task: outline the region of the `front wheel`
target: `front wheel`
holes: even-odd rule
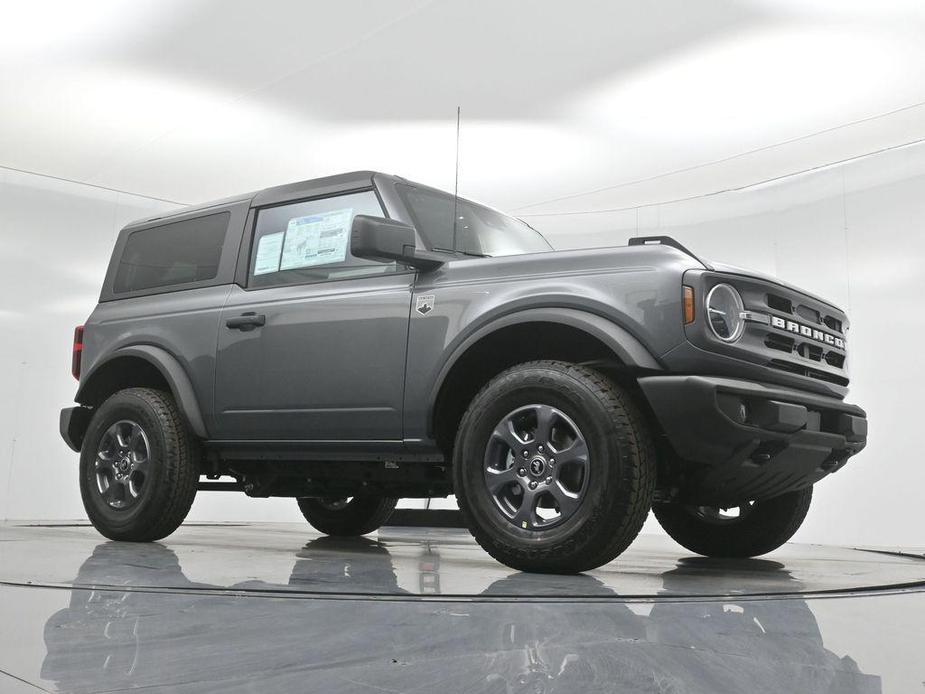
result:
[[[388,521],[399,499],[391,497],[356,497],[322,498],[298,498],[298,506],[306,520],[318,531],[331,536],[348,537],[364,535],[377,529]]]
[[[459,426],[454,450],[453,467],[454,487],[461,511],[476,541],[495,559],[517,570],[553,573],[577,573],[598,567],[617,557],[637,535],[650,508],[655,482],[655,462],[652,443],[644,419],[629,393],[601,373],[586,367],[558,361],[539,361],[517,365],[497,376],[473,399]]]
[[[812,486],[768,499],[749,502],[740,507],[728,508],[686,505],[676,503],[656,504],[652,511],[663,529],[677,542],[687,549],[703,556],[741,558],[758,556],[778,548],[790,539],[801,525],[808,511],[812,496]]]

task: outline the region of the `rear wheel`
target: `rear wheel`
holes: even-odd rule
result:
[[[399,499],[390,497],[359,496],[354,497],[320,498],[298,498],[298,505],[304,517],[318,531],[328,535],[345,537],[364,535],[377,529],[387,522]]]
[[[739,507],[727,508],[685,505],[675,503],[654,505],[653,512],[663,529],[677,542],[687,549],[701,555],[713,557],[753,557],[767,553],[781,546],[791,538],[803,522],[811,503],[812,487],[768,499],[753,501]]]
[[[91,522],[101,534],[113,540],[136,541],[154,541],[170,535],[184,520],[195,497],[199,477],[198,448],[188,432],[173,398],[165,392],[146,388],[130,388],[115,393],[100,406],[91,420],[81,451],[80,466],[80,488],[84,507]]]
[[[557,361],[538,361],[515,366],[496,377],[474,398],[461,421],[456,440],[453,463],[454,489],[467,525],[479,544],[497,560],[517,570],[556,573],[577,573],[595,568],[619,556],[637,535],[650,508],[655,479],[655,461],[646,423],[629,394],[602,374],[590,368]]]

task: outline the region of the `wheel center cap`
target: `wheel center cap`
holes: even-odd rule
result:
[[[531,474],[538,477],[543,475],[546,469],[547,464],[545,459],[539,456],[536,456],[530,461],[529,466]]]

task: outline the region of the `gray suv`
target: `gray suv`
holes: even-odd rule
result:
[[[814,483],[840,468],[867,443],[865,411],[847,403],[846,315],[831,303],[768,277],[700,259],[669,237],[633,238],[626,247],[556,252],[531,226],[497,211],[394,176],[357,172],[269,189],[130,224],[118,236],[98,305],[75,335],[72,370],[79,383],[75,406],[61,411],[63,439],[80,455],[80,490],[89,519],[104,536],[115,540],[154,541],[180,526],[198,490],[241,491],[253,497],[293,496],[309,523],[324,534],[367,534],[386,522],[399,498],[456,495],[465,521],[482,548],[517,570],[579,573],[618,557],[637,535],[651,507],[666,532],[691,551],[710,556],[753,556],[773,550],[792,536],[808,511]]]

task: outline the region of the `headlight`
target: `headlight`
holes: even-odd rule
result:
[[[738,339],[744,330],[745,321],[742,315],[744,311],[744,304],[738,291],[729,284],[718,284],[711,289],[707,296],[706,303],[707,321],[714,334],[721,340],[725,342],[732,342]]]

